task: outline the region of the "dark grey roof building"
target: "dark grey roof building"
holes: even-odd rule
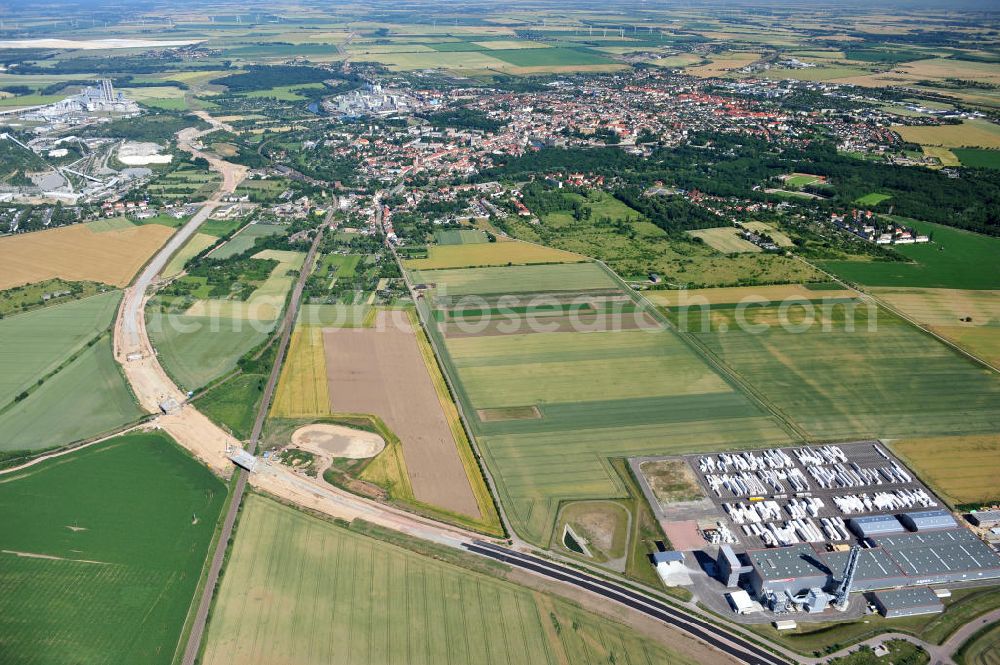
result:
[[[991,528],[1000,526],[1000,510],[994,510],[992,511],[978,511],[969,515],[969,520],[973,525],[985,528]]]
[[[880,591],[873,593],[873,599],[879,611],[887,618],[892,618],[935,613],[940,613],[945,609],[942,602],[930,588],[923,586]]]
[[[901,515],[899,519],[906,527],[912,531],[924,531],[942,529],[951,529],[957,527],[958,525],[951,513],[945,510],[927,510],[929,511],[912,512]]]
[[[892,534],[872,538],[876,546],[862,551],[855,577],[854,590],[865,591],[1000,578],[1000,556],[967,529],[958,528],[938,531]],[[850,553],[821,551],[808,544],[800,544],[787,547],[747,551],[752,569],[748,576],[750,584],[759,597],[764,591],[786,592],[797,595],[816,587],[830,589],[839,582]]]
[[[856,517],[848,520],[848,527],[860,538],[865,538],[894,533],[904,533],[905,529],[898,519],[893,515],[873,515],[871,516]]]

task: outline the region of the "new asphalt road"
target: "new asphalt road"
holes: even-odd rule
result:
[[[787,665],[787,661],[742,638],[722,631],[719,627],[690,616],[659,601],[619,585],[543,559],[504,548],[486,542],[478,541],[464,546],[470,551],[562,582],[580,587],[648,615],[687,633],[749,665]]]

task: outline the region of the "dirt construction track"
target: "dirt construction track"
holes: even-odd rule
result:
[[[330,401],[332,412],[364,413],[380,416],[402,442],[402,451],[416,499],[461,514],[478,517],[480,513],[452,434],[412,330],[404,320],[386,322],[381,317],[374,328],[329,330],[324,332]]]

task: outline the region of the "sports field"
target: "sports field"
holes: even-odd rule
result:
[[[174,231],[170,227],[154,224],[96,232],[81,223],[69,226],[0,238],[0,290],[57,277],[72,281],[95,281],[121,287],[126,286],[136,273],[165,242]]]
[[[406,260],[405,264],[410,270],[421,270],[487,266],[497,266],[547,263],[574,262],[584,260],[580,255],[535,244],[517,241],[464,244],[433,245],[428,248],[428,258]]]
[[[711,330],[692,329],[693,335],[811,438],[820,440],[914,436],[940,434],[973,434],[994,431],[1000,404],[1000,378],[883,309],[871,311],[859,303],[850,314],[847,304],[834,306],[826,314],[819,308],[792,307],[783,318],[780,306],[753,307],[741,314],[732,309],[716,309],[711,313]]]
[[[906,460],[908,464],[944,498],[954,504],[980,503],[986,505],[1000,500],[1000,488],[997,484],[997,479],[1000,474],[1000,434],[986,434],[985,435],[908,438],[892,442],[892,448]]]
[[[933,234],[932,243],[898,246],[893,249],[911,259],[912,263],[865,261],[820,261],[821,267],[849,281],[869,286],[924,287],[963,289],[1000,289],[1000,271],[984,269],[995,264],[1000,248],[1000,238],[990,237],[930,223],[904,220],[907,225],[911,225],[921,233]]]
[[[713,370],[675,334],[655,322],[626,298],[619,325],[608,326],[605,332],[589,332],[559,325],[560,332],[533,332],[525,325],[503,331],[491,327],[478,334],[446,335],[433,327],[447,372],[455,379],[458,397],[470,422],[517,533],[537,544],[549,543],[559,502],[574,499],[626,497],[627,491],[608,458],[686,450],[749,446],[789,440],[790,435]],[[466,294],[481,290],[494,299],[503,289],[531,300],[533,293],[558,289],[571,299],[600,288],[623,297],[616,281],[596,264],[534,266],[530,273],[511,276],[507,268],[448,271]],[[426,315],[440,321],[450,303],[435,296],[425,306],[439,308]],[[559,311],[537,313],[540,324],[568,318]],[[635,316],[646,319],[641,329],[623,324]],[[525,310],[514,306],[511,316]]]
[[[270,413],[272,417],[296,418],[326,415],[330,413],[330,401],[327,386],[327,376],[322,329],[315,326],[301,326],[293,332],[286,361],[284,365]]]
[[[357,665],[395,663],[413,665],[606,664],[692,663],[687,657],[663,647],[610,620],[604,619],[559,599],[363,536],[255,495],[249,495],[208,630],[203,662],[212,665],[289,662],[301,665],[339,663]]]
[[[936,333],[996,366],[1000,366],[1000,291],[993,290],[918,289],[888,288],[871,289],[874,295]]]
[[[166,371],[185,390],[195,390],[233,369],[240,357],[263,342],[273,328],[273,322],[224,318],[202,317],[163,313],[154,305],[147,308],[147,326],[151,340]]]
[[[124,436],[10,475],[0,477],[0,509],[5,517],[0,536],[0,661],[7,663],[56,664],[140,663],[171,664],[226,492],[225,485],[160,433]]]

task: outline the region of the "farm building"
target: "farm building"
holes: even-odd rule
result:
[[[968,518],[973,525],[983,528],[988,528],[1000,527],[1000,510],[992,510],[990,511],[983,511],[971,513]]]
[[[853,588],[860,591],[1000,578],[1000,556],[968,530],[959,528],[927,532],[908,532],[872,537],[875,547],[862,550]],[[752,569],[749,575],[750,586],[759,597],[768,591],[801,595],[814,588],[830,589],[837,583],[845,567],[849,552],[823,552],[810,544],[798,544],[793,546],[748,551]]]
[[[879,591],[873,594],[873,600],[880,613],[887,618],[893,618],[938,613],[944,611],[944,605],[934,592],[926,586]]]
[[[907,513],[900,516],[900,520],[906,527],[912,531],[925,531],[943,529],[952,529],[958,526],[952,515],[947,510],[931,510],[919,512]]]
[[[895,516],[891,515],[876,515],[853,518],[847,521],[850,528],[859,538],[865,538],[895,533],[902,533],[906,531],[903,526]]]

